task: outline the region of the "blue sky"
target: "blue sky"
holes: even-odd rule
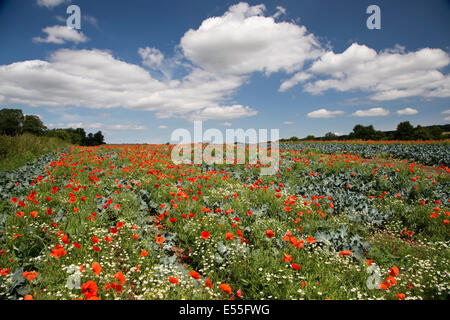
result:
[[[27,114],[38,114],[48,127],[81,126],[92,132],[102,130],[108,143],[166,143],[175,128],[193,128],[192,120],[204,120],[203,128],[279,128],[281,137],[323,135],[327,132],[349,133],[356,124],[373,124],[378,130],[393,130],[400,121],[408,120],[415,125],[450,124],[450,2],[442,0],[429,1],[293,0],[235,2],[231,1],[196,0],[188,1],[25,0],[0,1],[0,107],[20,107]],[[366,27],[367,7],[374,4],[381,8],[381,30],[370,30]],[[72,3],[81,8],[81,30],[66,28],[67,8]]]

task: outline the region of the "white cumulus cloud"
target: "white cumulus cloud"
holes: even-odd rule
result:
[[[380,107],[375,107],[377,108],[372,108],[365,110],[358,110],[351,115],[361,117],[376,116],[385,116],[389,115],[390,112],[389,111],[385,109]]]
[[[250,116],[255,116],[258,112],[247,106],[237,105],[231,105],[233,106],[219,107],[209,107],[196,112],[188,117],[192,120],[201,120],[214,119],[218,120],[233,119]]]
[[[307,116],[307,117],[312,118],[331,118],[340,115],[344,114],[345,112],[340,110],[332,111],[322,108],[308,113]]]
[[[286,9],[284,7],[280,6],[276,6],[277,11],[276,12],[273,16],[274,19],[278,18],[279,16],[287,14],[286,13]]]
[[[371,100],[390,100],[415,96],[430,97],[450,97],[450,75],[445,75],[439,70],[450,64],[450,58],[448,54],[440,49],[425,48],[415,51],[406,53],[398,49],[378,52],[364,45],[354,43],[342,53],[327,52],[312,64],[308,72],[325,78],[309,82],[304,87],[305,91],[316,94],[332,89],[339,91],[348,91],[357,89],[371,93]]]
[[[279,89],[280,92],[283,92],[287,90],[301,82],[308,80],[311,76],[312,75],[302,71],[295,74],[294,76],[287,80],[283,81]]]
[[[0,66],[0,94],[4,104],[55,107],[72,107],[107,108],[122,107],[131,109],[155,111],[160,118],[181,117],[222,120],[255,115],[257,112],[251,108],[238,105],[227,105],[226,103],[230,96],[243,82],[243,77],[218,75],[199,69],[195,69],[181,80],[159,81],[155,79],[142,67],[116,59],[110,52],[99,50],[80,50],[60,49],[52,54],[48,61],[38,60],[29,60]]]
[[[37,42],[50,43],[63,44],[66,42],[70,42],[79,43],[88,41],[88,39],[83,33],[83,32],[72,29],[66,26],[58,25],[53,26],[49,26],[41,30],[47,34],[46,38],[36,37],[33,38],[33,41]]]
[[[413,115],[418,114],[418,110],[417,110],[413,108],[408,107],[397,111],[395,112],[399,115]]]
[[[65,3],[68,3],[72,0],[37,0],[37,4],[44,7],[51,8],[58,6]]]
[[[143,64],[152,68],[160,68],[164,59],[164,56],[159,49],[148,47],[144,47],[146,48],[139,48],[138,52],[142,59]]]
[[[301,69],[306,60],[315,59],[322,53],[322,49],[313,34],[308,33],[305,27],[290,22],[275,22],[274,18],[264,16],[265,5],[250,6],[246,3],[240,3],[230,7],[226,13],[219,17],[214,17],[204,20],[198,29],[192,29],[186,32],[181,40],[181,47],[185,56],[195,64],[209,71],[233,74],[247,74],[258,71],[269,73],[280,71],[293,72]]]

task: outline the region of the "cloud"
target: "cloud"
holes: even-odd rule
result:
[[[227,127],[231,127],[232,125],[232,123],[230,122],[223,122],[222,125]]]
[[[284,15],[286,14],[286,10],[285,8],[281,6],[277,6],[276,8],[277,10],[275,14],[273,16],[274,19],[278,18],[279,16]]]
[[[312,118],[331,118],[336,116],[341,115],[345,113],[346,112],[338,110],[334,111],[331,111],[324,108],[307,113],[307,117]]]
[[[122,108],[153,111],[158,118],[176,117],[191,120],[206,120],[210,119],[227,120],[253,116],[259,113],[252,108],[232,101],[233,94],[249,80],[252,72],[264,72],[268,75],[273,72],[299,73],[305,61],[315,59],[324,52],[313,34],[308,33],[305,27],[289,22],[275,22],[273,17],[265,17],[265,5],[250,6],[244,2],[230,7],[223,15],[204,20],[198,28],[187,31],[182,38],[174,57],[166,58],[159,49],[148,46],[138,50],[143,66],[151,68],[151,73],[141,66],[117,59],[108,50],[56,50],[47,60],[28,60],[0,66],[0,99],[3,104],[52,107]],[[77,43],[87,41],[87,37],[81,32],[62,26],[45,27],[46,38],[36,37],[35,41],[61,44],[69,41]],[[173,69],[184,67],[183,71],[175,74],[187,74],[179,79],[172,79]],[[161,72],[165,77],[161,79],[152,76],[154,71],[157,76]],[[296,74],[291,81],[301,81],[301,76]],[[283,8],[277,8],[278,12],[284,12]]]
[[[88,39],[83,33],[83,32],[72,29],[66,26],[56,25],[55,26],[47,27],[41,30],[48,35],[46,38],[36,37],[33,38],[33,41],[37,42],[50,43],[62,44],[66,42],[73,42],[77,43],[84,42],[88,41]]]
[[[246,3],[240,3],[230,7],[226,13],[219,17],[214,17],[204,20],[198,29],[191,29],[185,33],[181,41],[181,48],[186,58],[206,70],[213,72],[241,75],[259,71],[268,74],[274,72],[283,71],[291,73],[301,69],[305,61],[317,58],[323,53],[319,43],[313,34],[308,33],[305,27],[286,22],[275,22],[274,18],[264,16],[265,5],[250,6]]]
[[[237,105],[231,105],[233,106],[217,107],[211,107],[205,108],[192,114],[189,118],[191,120],[201,120],[214,119],[218,120],[233,119],[252,116],[256,115],[258,112],[247,106]]]
[[[358,110],[351,115],[361,117],[376,116],[385,116],[389,115],[390,112],[384,108],[376,107],[377,108],[372,108],[365,110]]]
[[[143,131],[149,129],[145,126],[138,125],[116,124],[107,124],[99,122],[92,123],[80,122],[76,122],[72,123],[67,123],[49,124],[48,127],[51,128],[79,128],[90,129],[101,130],[122,131]]]
[[[93,16],[88,15],[84,14],[82,14],[82,19],[90,24],[96,28],[99,29],[98,20]]]
[[[164,56],[159,49],[148,47],[144,47],[146,48],[139,48],[138,52],[142,59],[142,64],[147,66],[151,68],[160,68],[164,59]]]
[[[381,101],[417,96],[428,97],[450,97],[450,76],[442,74],[439,70],[450,64],[450,56],[441,49],[426,48],[416,51],[405,53],[397,47],[392,50],[387,50],[377,53],[374,49],[354,43],[342,53],[327,52],[312,64],[308,72],[321,77],[321,79],[310,82],[304,86],[305,91],[315,94],[319,94],[331,89],[339,91],[361,90],[371,93],[371,99]]]
[[[66,21],[67,19],[61,16],[57,15],[56,17],[55,15],[55,19],[59,21],[60,22],[66,23]]]
[[[418,114],[418,110],[411,108],[407,107],[407,108],[396,111],[397,114],[400,115],[413,115]]]
[[[165,125],[161,125],[157,127],[160,129],[165,129],[169,127]]]
[[[295,123],[290,121],[286,121],[282,123],[285,125],[291,125]]]
[[[175,117],[224,120],[253,115],[257,113],[253,108],[237,105],[228,106],[227,101],[236,89],[240,87],[245,79],[239,76],[215,74],[196,68],[181,80],[159,81],[151,77],[148,71],[139,66],[116,59],[110,52],[99,50],[80,50],[60,49],[52,54],[48,61],[38,60],[28,60],[0,66],[0,94],[3,104],[52,107],[73,107],[106,108],[122,107],[130,109],[156,111],[159,118]]]
[[[60,5],[66,3],[68,3],[72,0],[37,0],[37,4],[42,7],[52,8]]]
[[[279,89],[280,92],[283,92],[287,90],[301,82],[308,80],[311,76],[312,75],[304,72],[298,72],[291,78],[287,80],[283,81]]]
[[[440,113],[445,115],[450,114],[450,109],[448,109],[443,111]],[[444,121],[450,121],[450,116],[448,116],[444,118]]]

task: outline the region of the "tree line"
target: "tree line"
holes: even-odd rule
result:
[[[4,108],[0,110],[0,134],[3,135],[13,136],[28,133],[39,136],[46,136],[58,138],[76,145],[90,146],[100,145],[105,143],[103,135],[101,131],[86,134],[86,131],[82,128],[68,128],[48,129],[37,115],[24,115],[20,109],[12,109]]]
[[[385,140],[440,140],[449,138],[450,125],[437,126],[439,125],[424,127],[419,125],[415,127],[408,121],[405,121],[398,124],[395,131],[383,131],[375,130],[374,125],[364,126],[360,124],[355,126],[350,134],[339,136],[331,132],[326,133],[324,137],[314,137],[312,134],[302,139],[294,136],[288,139],[280,139],[280,141],[290,141],[313,140],[320,140],[324,141],[337,140],[378,140],[376,141]]]

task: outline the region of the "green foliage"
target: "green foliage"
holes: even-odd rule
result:
[[[358,124],[353,128],[353,132],[348,136],[352,139],[373,140],[381,140],[384,136],[384,134],[380,131],[376,131],[373,126],[374,125],[365,126]]]
[[[44,136],[57,138],[71,144],[87,146],[93,146],[105,144],[104,137],[101,131],[94,133],[90,133],[86,137],[86,131],[82,128],[75,128],[54,129],[48,130],[39,117],[35,115],[23,115],[22,110],[18,109],[10,109],[4,108],[0,110],[0,135],[16,136],[23,133],[27,133],[39,136],[46,135]],[[0,155],[5,152],[0,149]]]
[[[383,154],[395,159],[404,159],[421,163],[427,165],[441,165],[450,166],[450,145],[445,143],[377,143],[373,144],[361,143],[321,142],[303,142],[291,144],[285,143],[280,144],[281,149],[291,150],[295,149],[306,150],[315,150],[318,152],[330,154],[333,153],[349,153],[356,154],[363,158],[373,158]]]
[[[413,130],[412,138],[415,140],[431,140],[432,138],[432,136],[429,130],[419,125]]]
[[[25,115],[23,123],[22,132],[37,135],[43,135],[46,128],[41,120],[38,116],[34,115]]]
[[[13,136],[22,133],[22,128],[24,119],[24,115],[20,109],[9,109],[5,108],[0,110],[0,135],[6,135]]]
[[[71,144],[60,139],[42,136],[37,136],[27,133],[26,134],[14,136],[8,136],[4,135],[0,136],[0,171],[9,170],[22,166],[26,163],[33,160],[37,157],[61,149],[66,148]]]
[[[338,137],[335,133],[329,132],[325,134],[324,139],[325,140],[334,140]]]
[[[91,133],[87,135],[83,128],[76,128],[78,129],[70,128],[59,129],[54,129],[46,131],[46,135],[52,137],[56,137],[63,140],[75,145],[88,146],[95,146],[105,144],[104,137],[101,131],[96,132],[95,134]]]
[[[411,140],[413,136],[414,132],[414,128],[409,121],[406,121],[399,123],[397,127],[395,137],[399,140]]]

